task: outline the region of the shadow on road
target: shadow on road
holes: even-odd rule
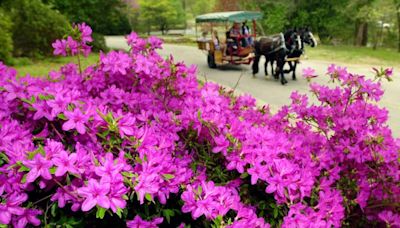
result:
[[[225,71],[246,71],[247,69],[242,66],[238,65],[226,64],[228,65],[222,65],[217,67],[218,70]]]

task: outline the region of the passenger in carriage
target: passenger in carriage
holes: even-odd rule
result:
[[[215,30],[213,30],[212,33],[212,40],[214,44],[215,48],[215,50],[221,50],[223,54],[224,53],[226,49],[226,47],[225,43],[220,41],[218,34],[219,33]]]
[[[241,23],[236,22],[235,21],[233,25],[230,29],[226,34],[227,42],[227,47],[230,52],[235,52],[238,48],[241,37],[240,24]]]

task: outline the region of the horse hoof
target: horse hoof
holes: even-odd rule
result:
[[[252,74],[252,77],[255,78],[257,76],[254,74]]]
[[[294,76],[292,79],[292,80],[296,81],[297,80]]]

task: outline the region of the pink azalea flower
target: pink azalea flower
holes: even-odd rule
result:
[[[308,80],[310,80],[312,78],[318,77],[317,76],[314,69],[313,69],[309,67],[308,68],[304,68],[302,71],[303,73],[303,77],[304,77]]]
[[[34,226],[39,226],[41,223],[40,219],[37,218],[37,216],[42,214],[42,211],[35,209],[25,209],[24,214],[20,215],[13,223],[14,227],[20,228],[24,228],[25,227],[29,224],[31,224]]]
[[[127,114],[128,115],[123,115],[123,116],[118,122],[119,134],[120,132],[121,137],[129,136],[133,136],[134,135],[134,131],[136,120],[136,118],[131,115]]]
[[[161,49],[162,45],[162,40],[154,36],[150,36],[147,41],[148,41],[148,42],[150,45],[150,47],[152,50],[157,49]]]
[[[52,179],[51,172],[50,174],[50,169],[53,165],[52,161],[47,160],[40,154],[36,154],[33,159],[34,160],[29,161],[29,160],[24,162],[24,163],[30,170],[28,174],[27,173],[26,182],[29,183],[33,182],[40,176],[46,180],[48,180]]]
[[[157,217],[152,220],[153,221],[148,221],[141,219],[142,218],[138,215],[136,215],[133,221],[127,221],[127,227],[130,228],[140,228],[144,227],[149,228],[155,228],[159,227],[157,225],[161,224],[163,220],[163,218],[161,217]]]
[[[62,151],[61,153],[56,156],[55,157],[53,160],[54,164],[57,168],[56,173],[55,171],[55,176],[62,176],[66,173],[68,172],[72,173],[77,174],[78,172],[75,166],[75,162],[77,161],[77,154],[75,153],[71,153],[69,156],[66,151]]]
[[[86,23],[82,23],[77,25],[79,30],[81,34],[81,41],[85,43],[90,42],[94,41],[93,40],[91,36],[92,34],[92,30],[90,26],[86,25]]]
[[[67,45],[68,49],[70,52],[72,56],[77,55],[79,52],[79,45],[80,47],[79,43],[70,36],[68,36],[67,39]]]
[[[51,121],[53,120],[55,116],[52,113],[52,111],[48,104],[44,101],[37,101],[36,103],[32,104],[32,107],[36,109],[36,111],[33,117],[33,119],[38,120],[44,117],[49,120]]]
[[[400,227],[400,214],[393,213],[392,211],[388,210],[384,210],[378,214],[379,219],[384,222],[386,223],[387,227]]]
[[[5,204],[0,203],[0,223],[3,224],[9,224],[13,215],[23,215],[25,210],[21,207],[19,206],[28,199],[28,195],[24,194],[13,193],[13,194],[9,196]]]
[[[60,113],[64,112],[71,101],[70,99],[63,94],[57,94],[54,99],[50,100],[49,100],[46,102],[48,106],[52,108],[51,113],[51,115],[55,117],[56,116]]]
[[[53,55],[54,53],[54,55],[58,55],[67,56],[67,41],[63,39],[61,40],[56,40],[52,45],[54,49]]]
[[[85,199],[83,203],[82,202],[82,206],[81,210],[85,212],[90,210],[97,205],[101,206],[102,208],[109,209],[110,207],[110,200],[107,195],[109,193],[110,189],[110,184],[108,183],[101,183],[94,179],[89,179],[88,183],[86,187],[82,187],[77,190],[78,194],[84,197]]]
[[[101,54],[100,57],[100,61],[102,65],[105,72],[107,72],[115,74],[119,73],[120,74],[125,75],[128,73],[128,69],[130,66],[132,62],[132,60],[128,54],[121,52],[123,51],[116,52],[118,51],[112,51],[107,54],[108,55]]]
[[[111,191],[109,195],[110,201],[110,207],[113,212],[116,213],[118,209],[123,209],[125,208],[127,203],[126,202],[122,197],[129,191],[127,189],[122,182],[118,185],[113,185],[111,189]]]
[[[131,52],[136,54],[145,50],[146,48],[146,41],[138,36],[135,32],[131,32],[126,38],[128,44],[131,48]]]
[[[74,111],[67,111],[64,113],[65,115],[68,119],[68,121],[63,124],[62,128],[66,131],[73,129],[75,129],[81,134],[85,134],[86,130],[85,125],[89,119],[89,117],[81,112],[79,108],[75,108]]]

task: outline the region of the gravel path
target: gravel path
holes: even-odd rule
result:
[[[227,65],[216,69],[209,69],[206,60],[206,54],[195,47],[165,44],[163,49],[159,53],[165,56],[172,54],[176,61],[183,61],[188,65],[193,64],[197,66],[199,79],[214,81],[225,86],[233,88],[238,82],[235,92],[240,93],[248,93],[255,97],[260,105],[269,104],[272,110],[276,110],[283,105],[289,104],[289,97],[292,91],[297,91],[309,94],[307,81],[301,75],[302,68],[313,67],[320,76],[312,80],[325,85],[329,79],[325,74],[327,67],[331,64],[330,62],[315,60],[303,60],[297,69],[297,81],[292,81],[291,75],[286,75],[286,79],[290,82],[284,86],[270,76],[266,78],[263,72],[258,73],[255,78],[251,76],[251,67],[246,65],[236,66]],[[394,67],[394,81],[389,83],[384,81],[383,86],[385,93],[380,104],[389,110],[389,124],[395,136],[400,137],[400,75],[398,71],[400,68],[400,59],[399,65]],[[337,65],[346,66],[350,72],[361,74],[373,77],[372,66],[341,63],[336,63]],[[116,37],[106,37],[106,43],[110,48],[127,49],[128,47],[125,42],[123,37],[120,36]],[[262,59],[259,65],[261,70],[264,63]]]

